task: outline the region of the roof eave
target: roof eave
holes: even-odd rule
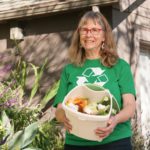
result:
[[[90,1],[84,0],[75,0],[73,1],[69,1],[59,2],[59,3],[55,1],[50,2],[50,1],[45,2],[41,3],[38,4],[38,3],[27,6],[23,6],[18,8],[2,11],[4,12],[0,12],[0,22],[2,22],[8,20],[21,18],[34,16],[48,14],[52,13],[65,11],[70,10],[76,9],[78,8],[82,8],[90,6],[98,5],[101,6],[108,5],[112,5],[119,2],[119,0],[94,0]]]

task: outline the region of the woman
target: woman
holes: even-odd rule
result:
[[[123,60],[118,57],[110,26],[105,18],[101,13],[97,12],[89,11],[82,17],[76,30],[73,36],[72,42],[69,51],[69,56],[71,63],[65,66],[62,73],[61,78],[60,86],[53,106],[57,106],[56,111],[56,119],[60,122],[64,123],[64,127],[67,129],[64,149],[67,150],[125,150],[131,150],[132,148],[130,140],[131,134],[130,118],[133,117],[135,110],[135,90],[132,76],[129,64]],[[91,141],[84,139],[78,137],[70,133],[72,126],[66,116],[61,104],[66,94],[72,89],[76,86],[86,83],[92,83],[100,85],[108,89],[114,95],[120,106],[121,110],[119,113],[114,116],[110,117],[106,128],[98,128],[93,131],[98,136],[103,139],[101,142],[95,141]],[[99,71],[103,69],[103,73]]]

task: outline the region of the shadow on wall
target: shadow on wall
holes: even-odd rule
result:
[[[118,53],[120,53],[120,56],[127,60],[131,66],[132,68],[133,73],[137,72],[136,71],[137,66],[137,61],[135,57],[136,52],[135,43],[135,35],[136,29],[134,27],[134,23],[136,23],[138,18],[138,14],[133,16],[132,18],[132,22],[130,16],[133,15],[132,12],[141,5],[141,4],[145,2],[142,0],[138,0],[140,1],[135,1],[128,9],[123,12],[117,11],[119,10],[114,10],[114,12],[113,17],[114,15],[113,23],[114,33],[116,37],[116,42],[119,50]],[[135,12],[134,14],[136,14]],[[115,19],[116,18],[118,19]]]
[[[30,20],[23,22],[24,26],[25,36],[24,41],[21,42],[20,45],[22,49],[22,53],[24,57],[27,61],[31,62],[37,65],[40,65],[45,61],[43,60],[48,59],[48,63],[44,72],[44,75],[42,81],[43,87],[41,92],[44,92],[46,88],[50,86],[54,81],[60,77],[60,73],[67,60],[67,51],[70,44],[70,40],[72,36],[72,29],[73,31],[75,24],[76,26],[76,15],[71,15],[65,14],[59,15],[61,14],[58,15],[50,16],[42,18],[37,18],[33,20]],[[70,22],[67,21],[70,20]]]
[[[39,99],[44,95],[46,90],[50,87],[51,87],[54,82],[60,78],[60,73],[65,64],[67,60],[67,51],[69,46],[73,31],[72,31],[76,26],[77,21],[78,19],[78,15],[80,18],[80,13],[83,13],[79,11],[76,11],[78,12],[59,14],[51,16],[40,17],[29,20],[30,19],[21,21],[20,20],[20,24],[24,31],[25,35],[24,34],[24,38],[22,41],[18,41],[18,45],[20,49],[20,53],[24,60],[30,63],[30,62],[36,66],[41,66],[44,62],[46,58],[48,61],[41,80],[41,87],[39,93],[38,91],[39,97],[38,95]],[[15,59],[17,59],[18,55],[18,50],[15,45],[14,42],[9,39],[9,26],[7,23],[7,26],[2,27],[8,32],[4,32],[6,33],[0,35],[0,39],[3,40],[3,39],[7,40],[7,50],[4,52],[8,51],[12,57],[10,58],[15,58],[10,61],[6,60],[8,65],[9,64],[15,64]],[[34,74],[31,73],[27,85],[30,90],[31,85],[34,81],[34,77],[33,79]],[[3,66],[3,64],[0,65]]]
[[[90,8],[87,8],[76,10],[69,12],[58,13],[51,15],[50,14],[45,16],[38,16],[34,18],[23,18],[23,20],[19,19],[19,26],[23,27],[24,33],[24,39],[18,43],[21,50],[21,54],[24,60],[25,60],[32,63],[37,66],[38,66],[42,65],[45,59],[49,60],[44,71],[44,74],[41,81],[42,87],[40,92],[39,90],[39,94],[43,94],[47,88],[49,88],[56,80],[60,78],[60,74],[62,69],[67,61],[67,52],[73,32],[73,31],[76,27],[79,19],[85,11],[90,10],[91,10],[91,6]],[[7,32],[6,31],[4,35],[2,33],[0,36],[0,40],[1,40],[5,38],[7,41],[7,51],[11,51],[15,58],[17,53],[17,49],[15,44],[10,40],[9,39],[9,25],[7,22],[7,29],[5,25],[5,29]],[[29,88],[33,79],[31,74],[30,76],[31,80],[28,84]],[[106,10],[102,8],[102,11],[106,11]],[[110,13],[108,13],[109,18],[110,17]]]
[[[143,3],[144,3],[144,0],[137,0],[131,4],[127,9],[122,12],[118,11],[118,9],[117,7],[117,12],[114,14],[115,18],[118,18],[116,19],[114,19],[113,22],[113,28],[115,28],[124,20],[137,8]],[[130,0],[128,0],[128,4],[130,4]]]
[[[114,11],[113,17],[114,15],[114,20],[113,24],[115,29],[114,28],[114,32],[116,35],[118,50],[120,54],[121,57],[126,59],[129,63],[131,65],[134,76],[136,75],[138,68],[137,64],[139,61],[139,51],[137,47],[134,46],[136,46],[138,42],[140,42],[136,34],[137,32],[137,28],[135,28],[135,24],[139,21],[138,19],[138,15],[140,15],[140,11],[138,12],[134,12],[134,15],[132,12],[141,5],[144,1],[139,0],[130,6],[126,12],[119,12],[118,10]],[[142,134],[142,128],[143,130],[144,126],[147,126],[148,122],[145,122],[145,124],[142,124],[141,121],[141,113],[142,115],[141,109],[141,105],[140,101],[139,96],[140,93],[137,93],[137,101],[135,102],[139,103],[139,105],[137,109],[137,111],[134,118],[133,119],[132,127],[133,129],[133,135],[132,140],[134,149],[137,150],[143,150],[148,148],[150,144],[149,139],[149,133],[147,132],[145,136],[145,138]],[[141,80],[142,82],[143,83],[147,83],[142,81],[144,81],[145,80]],[[149,90],[145,88],[145,92]],[[136,87],[139,88],[140,91],[140,87]],[[139,32],[140,34],[140,29]]]

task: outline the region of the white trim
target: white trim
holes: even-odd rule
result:
[[[150,28],[146,26],[144,26],[137,24],[133,24],[131,25],[135,27],[133,28],[134,32],[133,34],[134,34],[133,38],[134,36],[133,41],[133,46],[134,54],[132,58],[132,67],[131,65],[133,73],[135,73],[135,72],[137,65],[140,53],[140,45],[141,41],[145,41],[149,42],[148,41],[150,42],[150,35],[149,37],[150,33]]]
[[[143,41],[149,41],[150,44],[150,28],[144,27],[145,26],[136,25],[135,23],[134,30],[134,36],[133,43],[134,43],[133,47],[135,54],[134,52],[133,60],[132,60],[134,63],[134,65],[132,65],[132,69],[135,71],[133,71],[134,73],[135,81],[137,92],[137,96],[138,102],[137,100],[138,113],[138,117],[139,119],[141,114],[141,110],[140,105],[141,101],[142,100],[138,99],[138,97],[140,97],[140,84],[141,84],[139,80],[139,75],[138,71],[139,71],[138,65],[140,53],[140,42]]]

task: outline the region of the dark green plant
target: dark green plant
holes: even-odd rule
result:
[[[63,135],[61,131],[61,127],[59,123],[54,119],[50,121],[48,121],[42,124],[37,134],[36,135],[36,136],[32,143],[32,146],[35,147],[41,148],[43,150],[63,150],[64,140],[64,139]]]
[[[26,62],[22,54],[22,50],[20,46],[19,45],[18,41],[15,38],[13,41],[15,47],[15,51],[16,61],[14,65],[15,66],[11,73],[10,78],[11,82],[13,79],[15,82],[14,86],[21,86],[24,91],[25,89],[25,85],[26,83],[28,70],[27,70],[29,62],[28,64],[27,60]]]
[[[11,74],[10,77],[11,81],[14,81],[14,88],[19,87],[17,86],[21,86],[21,87],[24,92],[28,98],[29,103],[27,104],[30,105],[31,105],[33,98],[37,93],[40,87],[40,81],[42,77],[47,61],[46,59],[42,66],[39,67],[34,65],[35,64],[29,63],[27,62],[22,59],[19,59],[16,65],[17,66],[14,70],[13,69]],[[30,91],[29,93],[28,91],[28,94],[30,93],[30,95],[27,95],[27,93],[25,91],[27,91],[26,83],[28,78],[29,73],[30,73],[33,72],[34,74],[34,82]]]
[[[16,132],[20,130],[22,130],[26,127],[35,122],[39,120],[39,113],[40,113],[38,109],[39,108],[31,108],[25,107],[21,109],[20,108],[16,109],[7,109],[6,112],[7,113],[9,117],[12,121],[14,125],[14,132]]]
[[[47,58],[41,66],[37,66],[32,63],[27,61],[22,54],[22,50],[20,46],[19,45],[18,41],[17,41],[14,39],[13,41],[15,48],[16,61],[14,65],[15,66],[10,75],[9,80],[14,81],[14,88],[21,86],[23,91],[24,91],[25,96],[27,96],[29,101],[28,105],[31,105],[34,97],[37,93],[39,91],[40,85],[40,81],[42,77],[43,73],[47,63]],[[30,73],[34,73],[34,82],[31,88],[32,89],[28,89],[26,85],[28,78]],[[29,91],[27,93],[27,90],[31,90]]]
[[[10,120],[4,110],[3,112],[2,110],[1,115],[1,123],[4,128],[5,126],[5,132],[0,142],[1,142],[0,147],[1,150],[18,150],[16,149],[20,150],[25,148],[31,143],[35,136],[38,129],[38,122],[31,123],[30,125],[26,127],[22,130],[20,130],[16,132],[14,132],[14,127],[15,126],[11,125]]]
[[[45,61],[41,67],[39,67],[39,68],[32,64],[31,65],[34,71],[34,76],[35,78],[34,83],[32,87],[31,93],[29,99],[29,103],[30,105],[32,101],[34,96],[35,96],[40,86],[40,84],[39,84],[43,74],[47,61],[46,59]]]
[[[2,142],[4,135],[5,137],[6,131],[6,130],[3,124],[2,125],[1,117],[0,119],[0,144]]]
[[[35,140],[38,140],[38,137],[41,138],[44,145],[49,141],[50,146],[48,148],[52,150],[55,148],[58,150],[61,150],[63,144],[62,139],[61,132],[57,124],[53,122],[45,122],[40,124],[40,130],[36,133],[38,128],[40,117],[39,119],[39,114],[42,114],[42,109],[46,106],[47,102],[53,98],[56,94],[59,86],[59,80],[50,88],[46,92],[39,104],[34,104],[34,98],[38,92],[40,88],[40,81],[46,66],[47,60],[41,66],[37,66],[33,64],[26,61],[23,57],[21,53],[21,49],[16,41],[15,42],[17,53],[17,60],[15,64],[15,67],[12,71],[8,80],[0,84],[0,111],[6,112],[1,115],[3,119],[0,119],[0,123],[3,122],[3,125],[0,124],[0,132],[2,141],[1,150],[31,150],[28,146],[32,141],[35,135],[37,135]],[[28,77],[32,72],[34,76],[34,82],[31,86],[31,90],[26,87],[26,82],[28,81]],[[38,143],[36,143],[36,150],[39,150]],[[33,150],[35,145],[31,144]],[[8,125],[4,124],[9,121]],[[45,150],[42,146],[42,150]]]
[[[5,110],[5,111],[9,117],[12,121],[14,125],[14,131],[16,132],[23,129],[27,126],[36,121],[39,119],[39,114],[40,112],[38,106],[29,106],[28,102],[24,103],[23,101],[24,99],[23,94],[24,96],[24,92],[21,87],[22,86],[20,86],[15,89],[12,87],[10,83],[7,85],[0,83],[0,109],[1,111]]]
[[[55,96],[57,92],[60,82],[60,80],[56,81],[52,86],[53,87],[51,87],[46,91],[45,95],[41,101],[40,100],[40,104],[39,109],[41,110],[45,107],[48,102],[48,101],[52,100]]]

